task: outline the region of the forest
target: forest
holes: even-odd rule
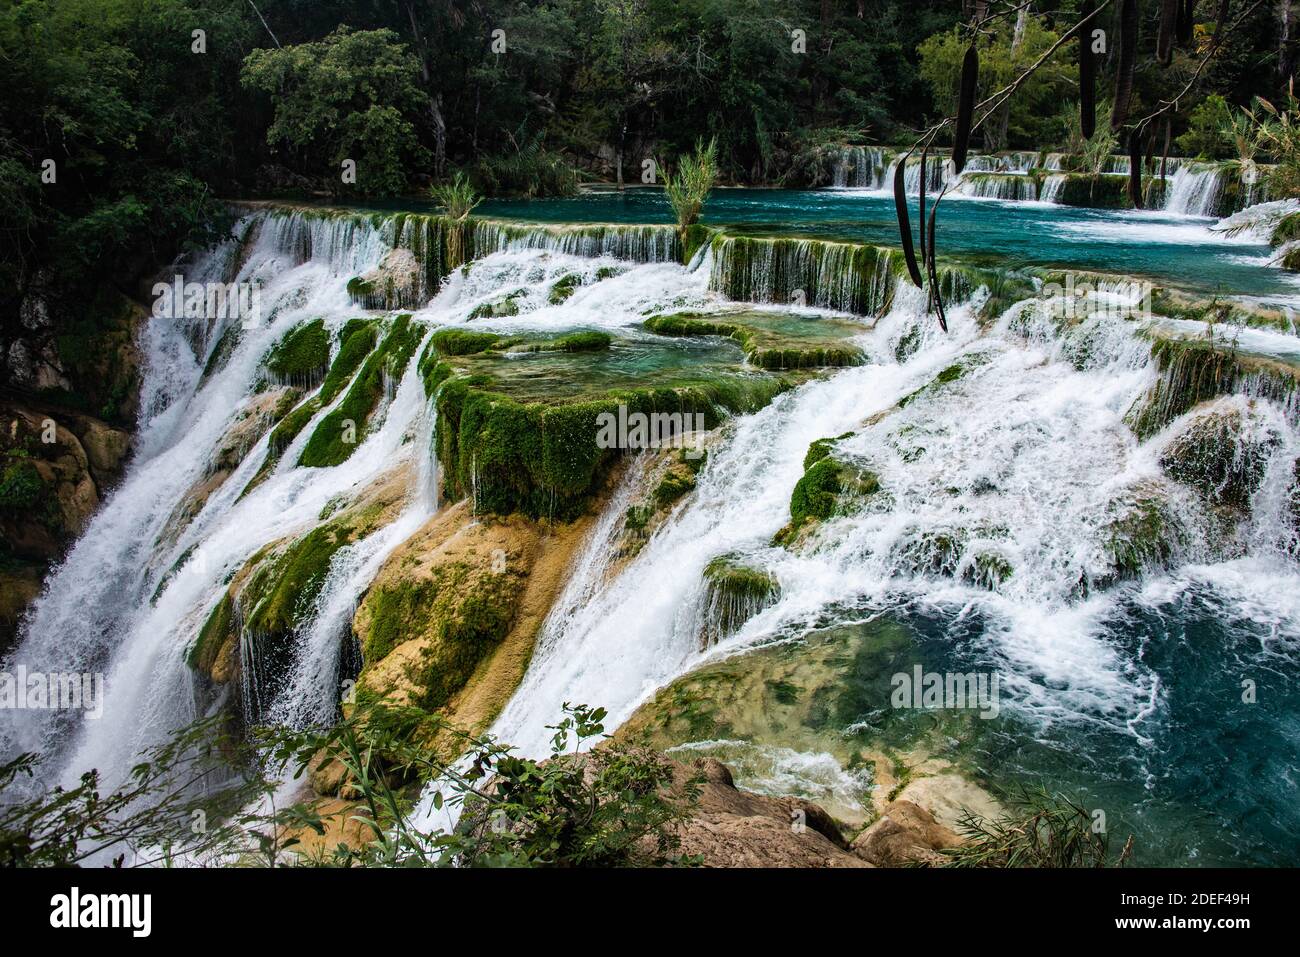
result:
[[[562,195],[589,181],[642,183],[647,161],[669,164],[703,137],[717,137],[721,182],[742,185],[825,186],[824,146],[845,143],[907,143],[927,124],[953,111],[965,39],[962,3],[945,0],[348,0],[20,0],[0,10],[0,243],[0,353],[7,357],[35,300],[62,316],[68,300],[85,304],[104,283],[128,283],[185,247],[201,246],[227,225],[223,198],[314,194],[374,198],[415,192],[464,170],[487,195]],[[1294,70],[1296,25],[1291,3],[1237,4],[1240,23],[1177,105],[1173,130],[1184,153],[1230,156],[1233,142],[1218,131],[1227,115],[1261,97],[1280,103]],[[1031,76],[982,135],[989,149],[1065,146],[1079,88],[1074,58],[1065,51]],[[981,94],[998,89],[1032,64],[1078,20],[1079,0],[1012,3],[981,32]],[[1134,112],[1183,87],[1215,27],[1218,0],[1186,3],[1190,37],[1166,70],[1155,59],[1161,3],[1143,3]],[[1103,55],[1099,77],[1112,77],[1113,43]],[[1099,13],[1103,27],[1116,21],[1120,6]],[[345,159],[355,163],[355,176],[340,172]]]

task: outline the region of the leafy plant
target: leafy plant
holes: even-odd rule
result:
[[[693,153],[679,159],[676,174],[664,174],[664,188],[681,230],[697,223],[703,206],[718,177],[717,141],[715,136],[706,145],[699,141]]]
[[[674,782],[673,765],[657,754],[635,745],[604,745],[580,754],[583,743],[603,735],[604,709],[565,705],[563,718],[555,725],[550,758],[540,761],[519,757],[487,736],[470,736],[415,708],[391,708],[374,702],[355,705],[349,715],[329,729],[255,728],[242,743],[223,735],[216,718],[198,722],[143,755],[124,783],[103,794],[98,772],[86,772],[77,788],[53,790],[0,804],[0,866],[70,866],[108,858],[120,866],[190,861],[226,863],[255,862],[267,866],[609,866],[677,863],[674,826],[699,795],[699,781]],[[309,831],[324,836],[327,823],[312,803],[277,806],[274,798],[283,780],[299,776],[324,757],[341,765],[350,837],[321,852],[289,854]],[[432,807],[462,806],[461,824],[450,832],[420,826],[413,814],[431,788]],[[26,754],[0,767],[0,790],[14,798],[20,779],[35,777],[36,757]],[[464,755],[454,762],[439,756],[447,753]]]
[[[430,196],[439,205],[443,207],[448,217],[456,221],[464,221],[473,209],[482,202],[483,198],[475,189],[466,175],[461,172],[457,172],[450,183],[436,184],[430,187]]]
[[[959,822],[966,842],[944,852],[949,858],[945,867],[1009,867],[1064,868],[1122,866],[1131,853],[1131,836],[1115,860],[1111,861],[1108,834],[1095,829],[1093,817],[1088,810],[1063,795],[1053,794],[1042,788],[1024,788],[1006,798],[1010,808],[992,821],[967,812]]]

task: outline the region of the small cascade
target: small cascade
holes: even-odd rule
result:
[[[1172,175],[1167,193],[1165,211],[1179,215],[1213,217],[1218,216],[1227,178],[1227,169],[1223,164],[1189,163],[1182,166]]]
[[[713,241],[709,287],[732,300],[742,302],[785,303],[831,309],[866,316],[879,315],[888,309],[896,282],[893,266],[897,254],[887,249],[854,244],[797,239],[768,239],[722,236]]]
[[[886,184],[886,174],[889,168],[883,148],[872,146],[849,146],[840,150],[833,167],[833,183],[834,188],[883,189]]]
[[[964,172],[961,178],[959,189],[962,194],[976,198],[993,199],[1008,201],[1035,201],[1038,197],[1038,183],[1032,176],[1012,173],[979,172],[969,173]]]
[[[1054,173],[1047,176],[1044,180],[1041,188],[1039,197],[1042,202],[1055,204],[1059,202],[1061,193],[1068,180],[1066,174]]]

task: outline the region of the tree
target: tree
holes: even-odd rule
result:
[[[1007,100],[1004,114],[994,116],[984,127],[986,148],[994,152],[1011,144],[1033,148],[1055,138],[1058,131],[1052,128],[1056,107],[1077,84],[1077,70],[1073,64],[1057,57],[1036,70],[1022,85],[1017,96]],[[1034,64],[1059,38],[1045,17],[1025,15],[1008,22],[1005,17],[992,21],[982,33],[979,42],[980,71],[977,101],[1006,86]],[[930,83],[938,108],[948,115],[955,113],[962,63],[970,39],[960,27],[928,37],[919,47],[921,75]]]
[[[241,77],[245,86],[270,94],[275,114],[265,137],[270,146],[295,150],[301,165],[328,179],[334,192],[347,192],[351,186],[361,195],[392,195],[405,189],[408,169],[428,166],[428,153],[420,144],[410,117],[425,101],[417,81],[419,65],[391,30],[355,31],[341,26],[322,40],[276,49],[254,50],[245,60]],[[347,160],[355,161],[355,184],[339,173]]]

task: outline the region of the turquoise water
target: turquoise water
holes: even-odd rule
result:
[[[1268,264],[1270,247],[1247,239],[1229,239],[1208,230],[1210,220],[1153,212],[1094,210],[1044,204],[948,197],[939,210],[938,244],[941,256],[1012,266],[1039,265],[1145,276],[1202,292],[1300,301],[1300,278]],[[852,190],[719,189],[712,194],[702,218],[708,224],[881,245],[899,245],[892,195]],[[567,199],[485,202],[476,212],[485,216],[545,222],[671,223],[672,219],[662,192],[651,189],[634,189],[623,192],[594,192]]]
[[[1129,727],[1100,711],[1093,720],[1054,724],[1028,720],[1011,703],[993,720],[971,720],[959,754],[981,777],[997,786],[1040,785],[1069,795],[1085,807],[1104,811],[1114,851],[1134,835],[1134,862],[1151,866],[1293,866],[1300,852],[1300,808],[1295,801],[1300,771],[1300,647],[1262,623],[1242,618],[1209,589],[1194,589],[1156,606],[1121,605],[1106,626],[1109,639],[1130,660],[1133,671],[1150,677],[1159,705]],[[922,661],[926,670],[961,672],[999,667],[978,616],[953,618],[918,609],[898,609],[894,615],[911,631],[915,645],[885,654],[863,652],[833,709],[835,724],[870,734],[877,721],[887,720],[888,675]],[[1255,702],[1242,701],[1243,679],[1255,681]]]

